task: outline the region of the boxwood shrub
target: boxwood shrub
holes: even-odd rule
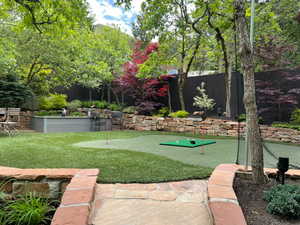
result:
[[[287,184],[283,185],[278,185],[272,188],[268,191],[264,193],[264,199],[268,202],[267,209],[265,210],[271,214],[278,215],[283,217],[294,218],[299,218],[300,216],[300,186],[296,185],[290,185]]]
[[[169,114],[170,117],[175,118],[185,118],[189,116],[189,112],[182,110],[175,112]]]

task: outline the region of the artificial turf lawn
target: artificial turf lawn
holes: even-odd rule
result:
[[[62,133],[49,134],[30,133],[11,138],[7,137],[0,137],[0,166],[7,166],[23,168],[98,168],[102,171],[98,180],[103,183],[156,182],[171,181],[189,179],[201,179],[209,176],[213,168],[222,163],[235,163],[237,150],[237,141],[233,138],[224,137],[202,136],[201,137],[187,134],[163,132],[117,131],[111,132]],[[202,139],[206,138],[217,141],[217,143],[205,147],[205,154],[200,155],[198,151],[180,147],[158,145],[160,142],[173,141],[190,137]],[[268,143],[269,148],[277,155],[284,157],[290,157],[290,162],[298,164],[300,156],[299,145],[295,146],[275,143]],[[265,153],[265,167],[276,167],[277,161]],[[244,151],[240,149],[240,158],[244,157]],[[241,143],[241,148],[246,145]],[[107,142],[107,138],[113,140]]]
[[[99,149],[103,148],[116,149],[127,149],[133,151],[149,153],[167,157],[170,159],[197,166],[201,166],[213,168],[222,163],[236,163],[238,143],[237,140],[231,138],[219,137],[194,136],[188,134],[184,137],[177,133],[153,132],[139,132],[140,136],[133,137],[128,139],[114,139],[108,142],[104,140],[85,141],[74,144],[75,146],[85,148],[94,148]],[[265,143],[271,151],[277,156],[286,157],[290,157],[290,163],[299,164],[300,155],[299,146],[295,146],[278,143],[269,143]],[[204,149],[204,154],[200,154],[200,147],[196,148],[181,147],[175,146],[159,145],[159,143],[166,142],[175,142],[179,140],[184,140],[184,138],[187,140],[192,139],[211,140],[215,140],[216,144],[207,145]],[[272,157],[266,150],[264,153],[264,163],[265,167],[277,167],[277,160]],[[239,161],[242,165],[245,161],[245,145],[244,141],[241,141],[239,147]]]
[[[113,183],[117,182],[124,183],[139,182],[143,183],[171,181],[189,179],[201,179],[209,176],[212,170],[211,168],[197,166],[187,164],[161,156],[148,153],[125,150],[100,149],[90,148],[84,148],[73,146],[74,143],[96,140],[104,140],[108,137],[114,139],[133,138],[148,133],[129,131],[116,131],[112,132],[71,133],[39,134],[41,133],[33,133],[21,134],[15,137],[0,137],[0,165],[21,168],[99,168],[101,172],[98,180],[102,183]]]

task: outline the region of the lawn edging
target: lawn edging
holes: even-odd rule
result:
[[[2,188],[4,192],[14,195],[15,194],[22,194],[28,192],[36,192],[44,196],[52,198],[58,198],[62,195],[60,206],[58,207],[52,220],[51,225],[88,225],[89,218],[91,210],[91,205],[94,199],[97,177],[99,173],[99,169],[22,169],[6,167],[0,167],[0,181],[5,182]]]
[[[238,165],[234,164],[221,164],[216,167],[208,181],[208,191],[209,207],[214,221],[214,225],[247,225],[246,221],[241,208],[237,199],[237,197],[233,188],[233,184],[235,176],[238,171],[245,171],[243,166]],[[291,177],[300,177],[300,170],[289,170],[286,174]],[[277,169],[265,168],[265,173],[273,176],[277,173]]]

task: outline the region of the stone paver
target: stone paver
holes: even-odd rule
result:
[[[207,181],[203,180],[186,181],[165,183],[149,184],[98,184],[96,188],[96,195],[92,210],[92,215],[90,223],[94,225],[213,225],[207,203]]]

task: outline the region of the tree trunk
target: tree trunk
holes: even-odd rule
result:
[[[230,64],[226,46],[225,41],[225,40],[222,35],[222,34],[218,28],[216,28],[217,36],[217,40],[220,42],[223,54],[224,68],[225,72],[224,73],[225,91],[225,107],[226,117],[231,117],[230,103],[231,91],[231,74],[229,70]]]
[[[169,111],[171,114],[172,110],[172,100],[170,88],[170,84],[169,83],[168,90],[168,105]]]
[[[244,76],[244,103],[246,110],[246,131],[248,136],[249,144],[249,149],[251,152],[251,161],[253,177],[253,181],[257,184],[261,184],[265,182],[264,172],[263,168],[264,164],[263,159],[263,150],[262,141],[259,129],[257,114],[257,110],[255,94],[254,70],[253,59],[253,53],[252,48],[250,44],[250,39],[248,33],[246,20],[245,13],[245,0],[234,0],[235,12],[235,16],[237,28],[237,32],[239,36],[240,48],[240,54],[242,71]]]
[[[125,102],[124,103],[125,95],[123,91],[121,93],[121,100],[123,106]]]
[[[111,103],[111,83],[107,83],[107,99],[108,103]]]
[[[231,94],[232,78],[232,63],[230,62],[230,58],[229,56],[228,70],[228,74],[227,85],[224,86],[228,86],[225,88],[227,89],[225,93],[226,93],[226,108],[225,113],[226,111],[226,116],[232,118],[231,107]]]
[[[90,87],[89,89],[89,100],[91,103],[92,99],[92,91]]]
[[[216,26],[212,23],[211,18],[213,17],[213,13],[211,12],[207,1],[208,19],[208,24],[211,28],[215,30],[216,34],[216,39],[219,43],[221,46],[223,57],[225,73],[224,72],[225,92],[225,107],[226,117],[232,118],[230,107],[231,87],[230,89],[231,83],[231,74],[229,70],[230,68],[230,61],[227,46],[224,38],[220,28]],[[222,65],[219,64],[219,72]]]
[[[223,59],[220,55],[218,58],[218,73],[222,73],[223,71]]]
[[[180,105],[180,110],[184,110],[185,112],[185,105],[184,96],[183,92],[185,84],[185,79],[186,81],[185,74],[182,72],[179,73],[178,84],[178,93]]]
[[[104,88],[105,90],[105,86],[103,85],[102,84],[101,91],[101,101],[104,101],[104,93],[105,95],[104,91],[105,92]]]
[[[118,94],[113,90],[113,87],[112,89],[112,93],[113,93],[117,104],[120,105],[120,102]]]

